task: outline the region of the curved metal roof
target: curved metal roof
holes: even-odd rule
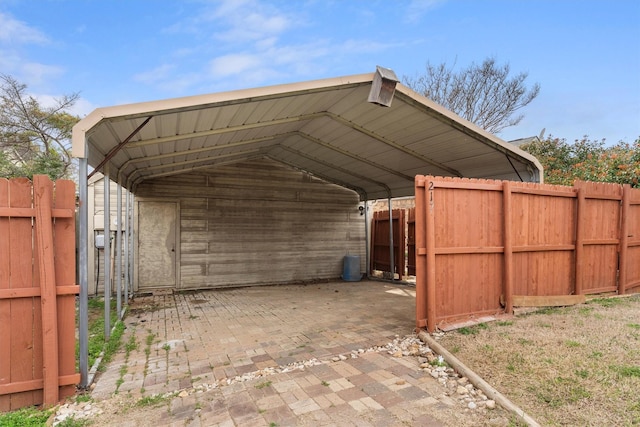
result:
[[[363,200],[413,195],[415,174],[534,181],[541,181],[543,168],[534,157],[485,131],[399,83],[395,87],[390,107],[385,107],[368,101],[376,73],[328,79],[95,109],[73,128],[73,153],[75,157],[87,157],[90,166],[109,175],[112,180],[133,191],[140,182],[156,177],[173,175],[201,168],[259,158],[269,158],[358,192]]]

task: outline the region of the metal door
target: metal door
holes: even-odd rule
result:
[[[139,228],[138,237],[138,281],[140,289],[176,287],[176,237],[177,203],[173,202],[147,201],[140,201],[138,207]]]

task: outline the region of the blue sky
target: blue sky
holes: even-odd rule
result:
[[[528,72],[528,84],[540,83],[541,93],[523,112],[525,119],[516,127],[506,128],[499,136],[508,140],[545,133],[572,141],[585,135],[612,143],[622,140],[632,142],[640,136],[640,0],[413,0],[403,1],[273,0],[173,1],[163,0],[129,1],[0,0],[0,73],[7,74],[28,85],[30,92],[42,100],[79,91],[81,96],[75,112],[82,116],[97,107],[372,72],[377,64],[393,69],[399,77],[423,74],[426,62],[466,65],[494,56],[499,63],[509,63],[513,73]]]

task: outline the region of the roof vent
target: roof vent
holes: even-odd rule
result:
[[[379,66],[376,66],[376,71],[372,82],[372,86],[368,98],[368,102],[369,102],[390,108],[396,85],[399,81],[394,71],[390,69]]]

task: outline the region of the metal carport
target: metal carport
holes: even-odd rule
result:
[[[143,180],[252,159],[268,158],[357,192],[362,201],[413,195],[414,176],[420,174],[528,181],[542,181],[542,167],[534,157],[481,129],[399,83],[391,70],[379,67],[375,73],[149,102],[95,109],[73,128],[73,155],[79,158],[80,205],[79,244],[80,320],[86,319],[88,287],[87,282],[87,176],[99,171],[133,194]],[[86,384],[86,324],[80,330],[82,386]]]

